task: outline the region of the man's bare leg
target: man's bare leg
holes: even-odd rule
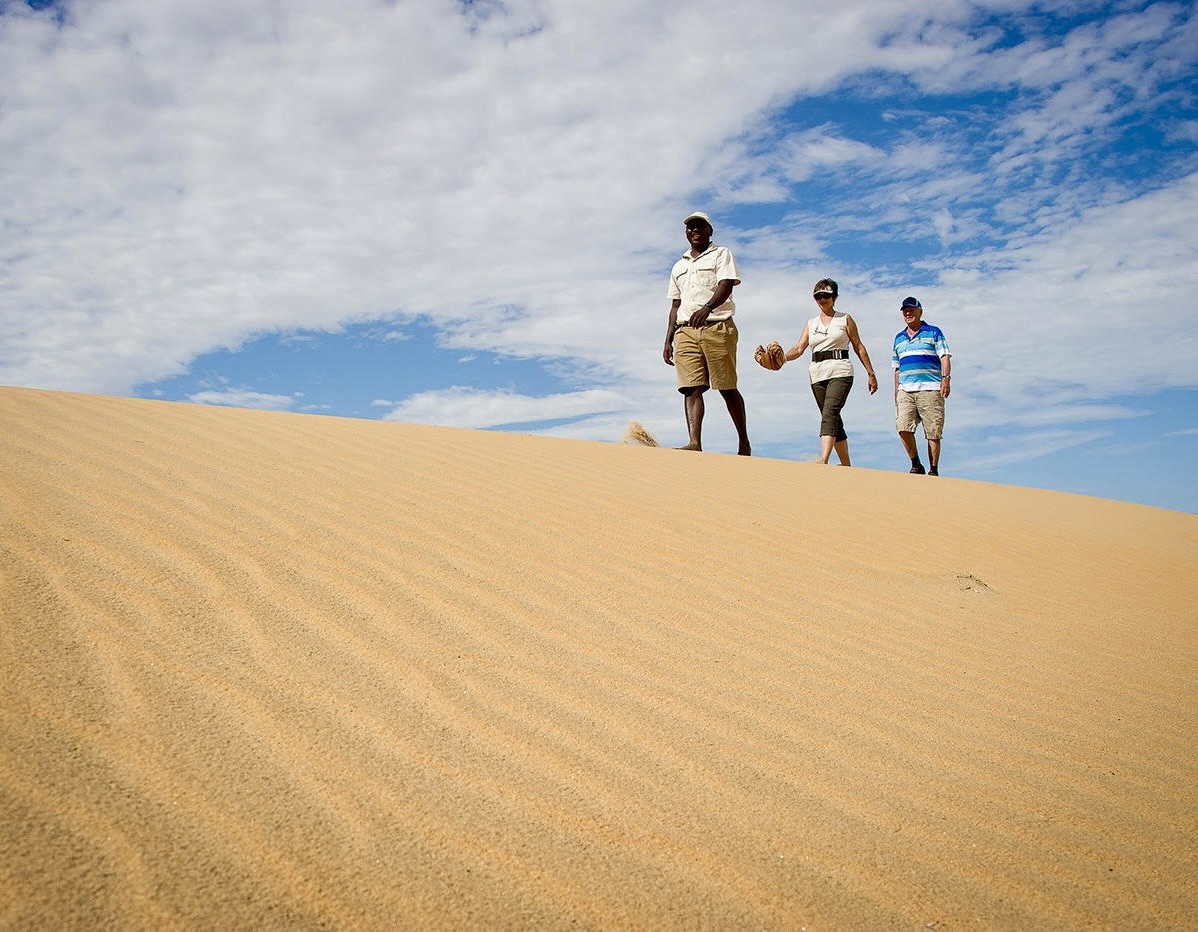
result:
[[[744,399],[738,389],[728,389],[720,392],[724,399],[738,436],[738,455],[751,456],[751,448],[747,432],[747,419]]]
[[[687,424],[689,439],[686,445],[677,449],[696,451],[702,451],[701,436],[702,424],[705,412],[705,403],[703,397],[705,389],[695,388],[684,391],[684,411]]]

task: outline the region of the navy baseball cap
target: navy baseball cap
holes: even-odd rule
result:
[[[918,299],[912,296],[908,296],[903,301],[901,305],[901,309],[910,307],[911,308],[917,308],[922,309],[922,306]]]

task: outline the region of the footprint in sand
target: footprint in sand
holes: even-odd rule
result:
[[[973,575],[957,575],[956,579],[959,588],[963,591],[976,591],[985,592],[994,591],[988,585]]]

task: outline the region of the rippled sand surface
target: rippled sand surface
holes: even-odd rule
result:
[[[1198,517],[1102,500],[942,478],[527,436],[0,388],[0,929],[531,929],[1194,928],[1198,905]]]

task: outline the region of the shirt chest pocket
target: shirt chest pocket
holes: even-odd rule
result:
[[[697,262],[692,265],[690,272],[692,286],[706,289],[714,290],[717,284],[717,270],[714,262]]]

